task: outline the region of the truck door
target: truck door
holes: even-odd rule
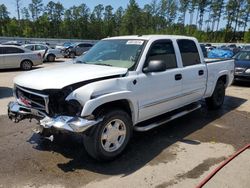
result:
[[[167,68],[164,72],[141,73],[139,77],[137,88],[137,94],[139,109],[139,121],[145,120],[172,110],[182,104],[179,98],[181,94],[182,85],[181,70],[178,66],[174,49],[173,44],[171,40],[156,40],[151,46],[148,52],[144,67],[145,68],[150,60],[161,60],[165,62]]]
[[[182,71],[183,82],[182,95],[183,104],[187,104],[200,100],[204,95],[206,88],[207,72],[205,63],[201,62],[201,58],[197,47],[195,42],[193,40],[183,39],[179,39],[181,40],[177,40],[177,44],[178,44],[182,61],[183,66]]]

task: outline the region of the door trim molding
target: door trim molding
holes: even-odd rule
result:
[[[163,99],[149,103],[142,106],[141,107],[140,109],[147,108],[157,105],[159,105],[159,104],[167,102],[173,100],[183,97],[196,93],[202,89],[204,88],[199,88],[201,89],[198,89],[182,94],[168,98]]]

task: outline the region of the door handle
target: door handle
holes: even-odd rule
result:
[[[182,75],[180,74],[176,74],[175,76],[175,80],[181,80],[182,79]]]
[[[203,75],[204,74],[204,70],[199,70],[198,72],[199,76]]]

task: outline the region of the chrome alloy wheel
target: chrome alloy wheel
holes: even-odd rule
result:
[[[126,136],[126,127],[123,121],[119,119],[115,119],[106,124],[102,132],[101,137],[101,144],[103,148],[106,152],[113,152],[117,150],[121,147],[125,140]]]
[[[26,60],[27,61],[23,61],[22,64],[22,69],[25,70],[30,70],[32,66],[31,62]]]

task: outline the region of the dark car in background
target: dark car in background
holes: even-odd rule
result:
[[[233,58],[235,59],[235,67],[234,80],[237,81],[250,81],[250,51],[243,50],[243,51],[238,52]]]
[[[62,50],[62,52],[64,56],[64,57],[68,57],[73,58],[76,56],[80,56],[81,55],[85,52],[89,50],[94,44],[90,43],[76,43]]]
[[[62,44],[57,45],[56,44],[55,49],[59,49],[62,50],[74,44],[73,42],[65,42]]]

